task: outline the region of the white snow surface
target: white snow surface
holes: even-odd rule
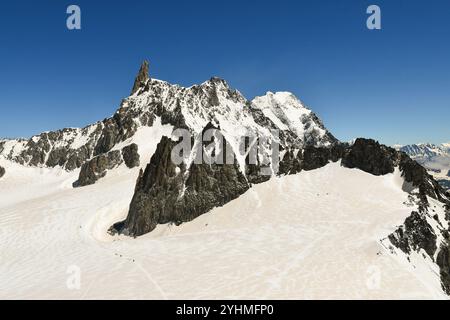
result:
[[[350,299],[355,298],[444,299],[438,277],[423,259],[414,260],[415,267],[406,262],[403,256],[391,255],[380,241],[401,224],[412,210],[403,204],[408,195],[400,189],[403,181],[398,170],[393,174],[377,177],[358,170],[341,167],[337,162],[316,170],[279,178],[255,186],[241,197],[194,220],[179,226],[161,225],[153,232],[135,239],[123,236],[110,236],[106,231],[112,224],[126,217],[139,168],[129,170],[123,167],[113,171],[94,185],[75,189],[70,184],[77,179],[77,172],[68,173],[60,169],[40,169],[23,167],[0,159],[0,165],[6,167],[8,173],[0,182],[0,298],[81,299],[216,299]],[[81,271],[80,289],[68,289],[67,284],[74,266]],[[160,126],[157,132],[142,132],[137,135],[157,142],[167,128]]]
[[[132,120],[139,128],[146,127],[139,117],[144,114],[151,117],[157,114],[156,110],[162,108],[165,115],[170,114],[176,118],[180,116],[189,130],[194,134],[200,134],[207,124],[211,123],[220,129],[221,133],[231,146],[242,171],[245,173],[245,160],[246,154],[240,153],[244,142],[244,137],[249,136],[253,139],[259,137],[267,137],[267,144],[262,143],[259,157],[266,155],[269,159],[272,154],[269,144],[275,142],[286,148],[298,149],[307,144],[312,144],[316,146],[329,146],[332,138],[323,126],[322,122],[291,93],[287,92],[268,93],[249,101],[238,91],[230,88],[226,81],[218,78],[213,78],[203,83],[188,88],[155,79],[148,79],[147,89],[141,89],[131,96],[124,99],[117,113],[128,112],[134,116]],[[44,145],[48,143],[48,149],[44,151],[44,163],[37,164],[44,168],[53,150],[63,149],[75,151],[84,146],[89,145],[89,149],[94,148],[98,142],[104,125],[101,121],[83,128],[69,128],[53,132],[51,136],[58,138],[49,140],[46,135],[38,135],[31,138],[31,145],[38,144]],[[5,142],[0,149],[0,158],[10,159],[30,166],[32,158],[27,152],[30,147],[29,140],[0,140]],[[123,147],[127,144],[120,143],[112,149],[117,150],[119,145]],[[288,135],[288,139],[281,138],[282,132]],[[273,133],[273,129],[278,129],[280,133]],[[262,111],[263,118],[257,111]]]

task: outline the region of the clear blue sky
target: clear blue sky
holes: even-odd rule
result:
[[[150,59],[150,72],[153,77],[188,86],[216,76],[224,78],[248,98],[270,91],[292,91],[322,118],[326,125],[339,139],[346,140],[361,136],[375,138],[386,144],[425,142],[441,143],[450,140],[450,1],[443,0],[419,1],[408,0],[370,1],[359,0],[257,1],[141,1],[44,0],[40,1],[2,1],[0,5],[0,137],[30,136],[43,131],[70,126],[83,126],[111,115],[129,93],[140,62],[144,59]],[[69,31],[66,27],[66,7],[71,4],[80,5],[82,12],[82,31]],[[366,8],[371,4],[380,5],[382,12],[382,30],[369,31],[366,27]]]

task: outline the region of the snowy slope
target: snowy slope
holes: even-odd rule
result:
[[[88,299],[95,298],[185,298],[189,299],[220,298],[283,298],[287,299],[304,298],[423,298],[428,299],[445,298],[440,287],[438,276],[429,271],[427,265],[419,261],[420,273],[412,265],[390,254],[380,241],[408,216],[410,208],[402,204],[408,196],[401,189],[402,179],[398,173],[378,177],[353,169],[346,169],[335,163],[320,169],[275,179],[254,187],[241,197],[194,220],[178,227],[166,225],[159,226],[154,232],[136,239],[107,235],[107,229],[111,223],[125,217],[139,169],[119,169],[94,185],[74,190],[68,185],[76,174],[45,169],[21,168],[9,169],[16,173],[0,181],[0,189],[14,189],[18,182],[27,184],[32,200],[0,193],[0,242],[2,246],[0,265],[0,298]],[[66,285],[69,267],[76,265],[81,271],[81,286],[79,290],[69,290]],[[47,177],[44,192],[42,182],[43,173]]]

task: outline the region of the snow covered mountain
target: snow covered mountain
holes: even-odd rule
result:
[[[81,129],[72,128],[43,133],[30,139],[0,140],[0,285],[2,298],[297,298],[446,298],[450,291],[449,196],[425,169],[405,154],[369,139],[357,139],[351,144],[339,142],[324,126],[320,119],[290,92],[271,93],[249,100],[218,77],[188,88],[149,78],[148,63],[144,62],[137,76],[130,96],[123,100],[117,112],[111,117]],[[241,139],[246,136],[264,137],[269,143],[276,142],[280,149],[277,166],[270,156],[274,150],[266,146],[258,150],[256,163],[250,163],[250,151],[241,152]],[[183,156],[180,164],[173,163],[171,156],[178,142],[173,129],[189,130],[194,147]],[[202,154],[223,155],[228,149],[235,156],[232,163],[198,163],[192,160]],[[224,144],[219,146],[215,135],[212,151],[200,135],[212,127],[223,136]],[[78,270],[82,276],[81,286],[74,290],[67,282],[67,270]],[[271,159],[268,175],[259,175],[265,158]]]
[[[422,144],[416,144],[403,146],[399,146],[398,149],[404,152],[425,167],[445,189],[450,190],[450,143],[446,143],[439,145],[420,143]]]

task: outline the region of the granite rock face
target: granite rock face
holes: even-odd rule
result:
[[[6,171],[3,167],[0,166],[0,178],[1,178],[5,175]]]
[[[8,160],[24,165],[40,167],[60,167],[69,171],[77,170],[87,161],[102,154],[110,152],[117,144],[122,143],[133,137],[139,128],[152,127],[157,120],[163,125],[171,125],[175,128],[184,128],[197,133],[209,122],[219,127],[223,122],[223,130],[232,138],[237,132],[244,131],[260,136],[270,136],[270,130],[278,130],[280,145],[284,148],[300,149],[307,145],[312,146],[316,145],[325,146],[338,142],[326,129],[318,117],[290,93],[271,93],[257,99],[248,100],[238,91],[229,87],[225,80],[215,77],[201,84],[186,88],[149,77],[148,62],[145,61],[141,66],[133,87],[132,95],[124,99],[114,115],[84,128],[69,128],[40,134],[29,139],[0,140],[0,156]],[[275,114],[279,121],[265,115],[267,110]],[[262,180],[253,175],[257,181]]]
[[[402,172],[406,182],[411,183],[413,186],[418,187],[419,193],[420,196],[424,205],[427,205],[428,203],[426,196],[436,199],[442,202],[446,202],[448,197],[447,191],[429,174],[428,174],[427,170],[415,161],[405,154],[401,152],[399,167]]]
[[[437,182],[448,192],[450,192],[450,180],[444,179],[438,179]]]
[[[135,193],[131,202],[127,219],[114,225],[111,230],[133,236],[140,236],[153,230],[158,224],[173,223],[177,224],[190,221],[216,207],[221,206],[238,197],[251,187],[240,170],[238,163],[228,164],[224,158],[223,164],[207,163],[196,164],[195,161],[188,165],[184,162],[177,166],[173,162],[171,158],[172,151],[179,142],[163,137],[145,170],[140,173],[135,189]],[[193,152],[198,156],[202,157],[203,153],[207,152],[206,145],[197,138]],[[225,157],[226,149],[216,155]],[[230,147],[225,140],[225,149]]]
[[[74,183],[74,187],[80,187],[94,184],[98,180],[103,177],[107,175],[107,170],[110,170],[120,165],[123,161],[121,153],[119,150],[115,150],[95,157],[82,165],[78,180]]]
[[[121,233],[136,236],[152,231],[157,225],[171,222],[176,224],[189,221],[207,212],[216,206],[221,206],[234,199],[249,189],[252,184],[267,181],[271,177],[259,175],[261,167],[260,163],[245,165],[245,177],[236,161],[232,164],[197,164],[193,162],[187,165],[184,161],[179,167],[171,162],[171,152],[179,142],[163,137],[146,169],[139,176],[127,219],[115,225],[113,229]],[[415,167],[406,155],[393,149],[381,145],[371,139],[359,139],[352,145],[337,143],[328,148],[308,146],[301,150],[286,150],[279,166],[279,175],[297,173],[303,170],[312,170],[320,168],[331,162],[341,161],[342,165],[363,170],[375,175],[393,173],[395,165],[400,167],[406,180],[427,195],[438,199],[442,191],[437,184],[433,184],[428,175],[423,175],[420,165]],[[437,249],[430,244],[434,241],[420,217],[413,214],[406,224],[408,232],[408,244],[412,246],[413,250],[422,247],[431,252]],[[205,143],[197,141],[198,152],[193,151],[197,156],[207,151]],[[433,185],[438,189],[426,188],[421,185]],[[231,148],[225,139],[225,150]],[[214,127],[209,123],[204,130]],[[397,243],[407,242],[402,238]],[[424,239],[431,239],[428,244]]]
[[[16,140],[16,148],[12,148],[8,153],[3,149],[3,156],[7,159],[23,165],[53,167],[59,166],[69,171],[72,171],[79,168],[88,160],[99,155],[107,153],[117,144],[133,136],[137,130],[139,125],[152,126],[154,118],[153,113],[143,114],[135,110],[130,109],[128,103],[124,103],[114,116],[97,123],[81,129],[64,129],[52,132],[43,133],[28,140]]]
[[[140,164],[140,157],[138,151],[138,145],[134,143],[128,146],[127,146],[122,149],[122,156],[127,167],[130,168],[138,167]]]
[[[270,93],[249,101],[236,90],[231,89],[223,79],[212,78],[204,83],[185,88],[148,77],[148,62],[143,62],[134,83],[131,96],[123,100],[119,108],[113,116],[81,129],[70,128],[41,134],[28,139],[0,140],[0,156],[23,165],[51,167],[58,166],[69,171],[80,169],[79,179],[73,186],[90,185],[124,162],[129,169],[140,165],[138,145],[130,144],[121,150],[117,150],[117,144],[126,142],[143,126],[152,127],[156,121],[197,134],[208,128],[222,130],[231,143],[225,140],[225,150],[214,150],[219,154],[235,145],[234,138],[244,132],[267,136],[279,141],[282,154],[278,174],[283,175],[321,168],[331,162],[341,161],[342,166],[359,169],[377,176],[393,173],[399,167],[405,181],[404,188],[415,199],[417,207],[400,227],[387,238],[392,245],[408,255],[423,251],[439,266],[443,289],[450,294],[449,230],[450,212],[449,194],[416,162],[403,153],[382,145],[371,139],[357,139],[352,145],[341,143],[325,129],[320,119],[289,93]],[[208,164],[187,159],[177,165],[171,161],[171,155],[178,142],[163,136],[146,169],[140,171],[126,220],[115,224],[111,230],[133,236],[138,236],[152,231],[158,224],[173,223],[177,224],[190,221],[216,207],[221,206],[245,193],[252,185],[269,180],[271,176],[261,174],[262,164],[259,157],[254,164],[246,157],[243,165],[237,161],[227,164]],[[431,198],[447,205],[445,221],[433,214]],[[194,155],[200,155],[211,152],[203,141],[195,139]],[[432,219],[438,220],[439,229],[433,226]],[[279,131],[276,139],[271,130]],[[5,173],[0,166],[0,179]],[[447,239],[438,244],[441,238]]]

